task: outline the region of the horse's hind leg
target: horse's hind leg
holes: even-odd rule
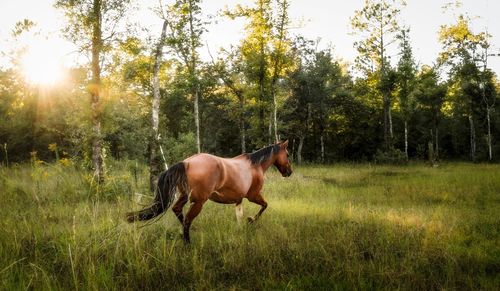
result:
[[[180,191],[180,195],[176,202],[175,203],[172,208],[172,210],[182,225],[184,221],[183,211],[182,213],[182,211],[184,206],[187,202],[188,200],[188,196],[186,192],[184,191]]]
[[[189,231],[191,224],[194,219],[200,212],[205,201],[194,201],[196,202],[192,202],[190,207],[184,218],[183,226],[184,242],[187,244],[191,243],[190,242],[190,238]]]
[[[254,196],[250,196],[249,195],[248,200],[257,204],[261,206],[261,208],[257,214],[253,217],[248,217],[248,222],[251,223],[255,222],[261,215],[265,210],[267,207],[267,203],[260,193]]]

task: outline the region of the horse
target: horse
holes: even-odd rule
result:
[[[252,153],[247,153],[231,158],[224,158],[205,153],[196,154],[174,165],[159,175],[153,203],[148,207],[138,211],[126,213],[126,218],[128,222],[149,220],[163,213],[171,206],[175,199],[176,191],[178,191],[179,196],[171,209],[182,225],[183,229],[183,239],[186,245],[190,243],[190,227],[193,221],[201,211],[205,202],[209,200],[224,204],[235,204],[237,221],[241,222],[243,215],[242,200],[245,198],[261,207],[256,215],[247,219],[249,223],[256,222],[268,206],[268,204],[262,195],[262,189],[264,181],[264,174],[273,164],[284,177],[288,177],[293,173],[287,150],[288,140],[261,149]],[[191,206],[184,217],[183,208],[189,200]]]

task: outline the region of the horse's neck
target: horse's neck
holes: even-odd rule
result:
[[[274,155],[270,155],[272,156],[268,159],[262,162],[261,163],[260,165],[263,171],[264,172],[265,172],[274,164],[275,160],[275,159]]]

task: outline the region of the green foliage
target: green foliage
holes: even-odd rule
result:
[[[166,145],[165,150],[166,158],[170,165],[174,164],[196,153],[197,149],[196,148],[196,140],[194,134],[190,132],[191,133],[181,134],[178,139],[172,138],[166,139],[165,144]]]
[[[91,53],[89,43],[93,36],[94,25],[98,16],[99,18],[101,32],[99,48],[103,53],[110,52],[113,47],[113,43],[122,36],[123,30],[123,25],[127,11],[132,8],[132,0],[99,0],[101,9],[100,14],[96,15],[94,10],[94,1],[80,0],[57,0],[54,5],[57,8],[62,10],[66,17],[68,25],[63,30],[64,36],[81,48],[83,52]]]
[[[398,18],[401,11],[401,7],[405,5],[405,1],[397,1],[378,0],[374,1],[365,1],[363,8],[355,11],[354,15],[351,19],[351,25],[353,29],[353,33],[360,35],[362,39],[353,43],[359,54],[356,59],[356,65],[366,74],[376,71],[382,71],[381,74],[385,74],[385,64],[388,60],[386,50],[394,41],[396,34],[400,29],[399,19]]]
[[[397,94],[399,101],[400,109],[404,119],[408,120],[413,112],[415,106],[415,102],[413,94],[417,83],[416,77],[417,71],[417,66],[414,59],[409,37],[410,29],[403,29],[398,36],[400,43],[400,58],[397,65],[397,88],[398,86]]]
[[[145,166],[140,163],[137,184],[129,161],[109,164],[113,170],[108,179],[109,185],[99,189],[115,199],[99,199],[87,179],[87,174],[76,168],[43,163],[36,171],[29,165],[8,168],[0,167],[0,199],[2,203],[2,218],[0,222],[0,289],[121,289],[287,289],[407,289],[434,290],[438,289],[493,290],[498,286],[499,238],[499,205],[496,189],[500,188],[500,168],[496,165],[444,164],[437,168],[420,165],[400,167],[347,164],[324,167],[312,166],[295,168],[295,174],[285,180],[274,170],[268,172],[264,191],[270,206],[256,225],[237,225],[234,213],[234,207],[208,202],[193,225],[191,246],[186,248],[179,233],[180,225],[170,210],[157,222],[145,227],[127,224],[123,218],[124,213],[150,201],[149,197],[139,195],[148,192],[148,174]],[[259,207],[244,201],[245,214],[253,215]]]

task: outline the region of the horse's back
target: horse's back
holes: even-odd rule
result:
[[[209,154],[201,153],[202,154],[197,154],[188,158],[183,161],[186,169],[186,174],[188,178],[188,183],[191,189],[196,188],[202,187],[206,189],[215,187],[215,186],[220,178],[220,163],[217,157]]]
[[[195,155],[184,160],[189,186],[193,192],[202,192],[206,195],[210,195],[214,193],[220,196],[219,202],[225,203],[221,200],[227,199],[229,203],[245,197],[252,184],[252,170],[249,163],[244,157],[229,158],[223,158],[208,154],[203,153]]]

